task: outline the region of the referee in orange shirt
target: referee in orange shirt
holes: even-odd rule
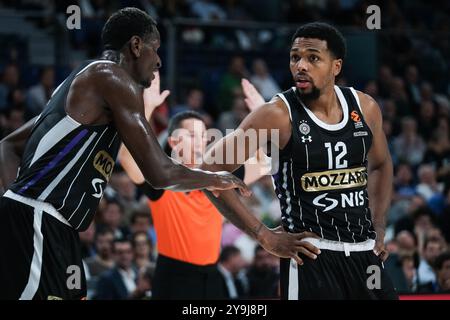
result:
[[[168,190],[157,190],[152,188],[146,183],[142,174],[127,149],[123,145],[119,152],[119,161],[131,179],[146,195],[149,199],[148,203],[151,210],[157,237],[158,256],[154,278],[152,285],[152,298],[157,299],[224,299],[228,296],[222,277],[218,272],[216,263],[219,257],[222,231],[223,217],[202,191],[185,192],[175,192]],[[177,152],[176,160],[191,168],[198,167],[205,152],[207,142],[205,125],[200,114],[189,111],[175,115],[169,123],[167,145],[169,149],[165,151],[170,153],[171,149],[187,151],[182,153]],[[161,104],[169,94],[168,90],[160,92],[159,74],[156,73],[151,86],[144,95],[146,116],[149,120],[155,107]],[[259,179],[268,168],[258,160],[256,164],[243,167],[235,173],[246,177],[246,183],[250,184]],[[247,107],[252,110],[258,107],[265,102],[250,82],[242,80],[242,88],[245,95]]]
[[[218,299],[225,298],[225,289],[216,265],[220,252],[223,217],[202,191],[185,192],[175,192],[168,190],[156,190],[146,183],[142,174],[127,150],[123,148],[120,152],[119,158],[122,165],[132,180],[144,193],[149,199],[148,203],[151,210],[157,239],[158,258],[152,288],[152,298],[157,299]],[[176,160],[193,169],[200,164],[199,160],[205,151],[207,142],[205,125],[200,114],[192,111],[187,111],[175,115],[169,123],[167,144],[172,149],[183,150]]]

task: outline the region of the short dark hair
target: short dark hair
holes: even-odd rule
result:
[[[450,251],[446,251],[437,256],[434,263],[434,269],[437,271],[441,270],[443,266],[443,265],[446,261],[450,260]]]
[[[105,50],[120,50],[129,41],[132,36],[138,36],[144,39],[148,39],[149,37],[158,33],[156,26],[157,24],[155,20],[142,10],[132,7],[128,7],[117,11],[109,17],[103,28],[101,36],[103,45]]]
[[[220,262],[224,262],[228,260],[232,257],[241,253],[239,249],[236,247],[232,245],[228,245],[228,246],[223,247],[221,252],[220,255],[219,260]]]
[[[136,238],[141,235],[144,235],[148,245],[151,247],[153,246],[152,240],[148,235],[146,232],[140,231],[142,232],[137,232],[132,235],[131,240],[133,248],[135,248],[137,245]]]
[[[194,118],[202,121],[203,123],[203,118],[201,114],[197,112],[193,111],[185,111],[183,112],[177,113],[176,115],[172,117],[169,123],[168,128],[168,136],[170,137],[177,128],[178,130],[181,126],[181,122],[187,119],[189,119]]]
[[[135,224],[138,218],[145,218],[149,220],[151,223],[152,218],[150,213],[146,211],[140,209],[136,209],[131,213],[130,222],[131,225]]]
[[[425,237],[424,243],[423,246],[424,251],[430,243],[436,243],[440,244],[442,243],[440,239],[436,237]]]
[[[113,251],[115,251],[115,245],[118,244],[128,243],[133,249],[133,244],[132,240],[128,237],[122,237],[118,238],[115,238],[113,241]]]
[[[94,238],[96,242],[97,240],[100,236],[105,236],[103,235],[111,234],[114,238],[114,231],[110,228],[106,226],[102,226],[97,229]]]
[[[314,22],[312,23],[308,23],[298,28],[294,35],[292,39],[292,44],[296,38],[302,37],[307,38],[311,38],[323,40],[327,42],[327,47],[336,59],[344,59],[346,55],[346,42],[344,37],[338,29],[331,25],[326,23],[320,22]]]

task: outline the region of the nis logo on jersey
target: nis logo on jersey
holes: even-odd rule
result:
[[[96,170],[100,172],[105,178],[108,182],[112,174],[115,162],[112,158],[106,151],[102,150],[97,153],[94,159],[94,163],[93,163]]]
[[[340,169],[318,172],[312,172],[304,174],[301,178],[301,185],[304,191],[309,192],[314,192],[328,190],[338,190],[342,189],[359,187],[367,185],[367,171],[365,167],[356,167],[358,168],[346,169]]]

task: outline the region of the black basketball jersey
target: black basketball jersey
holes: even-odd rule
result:
[[[94,215],[106,185],[112,173],[120,144],[116,129],[112,123],[101,125],[84,125],[71,118],[65,111],[65,103],[71,85],[76,76],[83,72],[92,65],[98,63],[114,63],[106,60],[87,61],[72,72],[54,92],[48,103],[34,125],[23,154],[17,178],[10,188],[13,192],[26,197],[49,203],[66,218],[69,223],[77,230],[83,230],[88,227]]]
[[[376,238],[376,234],[372,226],[367,189],[368,174],[367,169],[367,156],[372,140],[372,134],[362,115],[357,94],[354,89],[335,86],[335,91],[343,111],[343,118],[340,123],[331,125],[323,122],[315,116],[299,98],[295,87],[277,95],[283,100],[289,110],[292,127],[292,135],[286,147],[280,151],[278,171],[273,177],[276,194],[279,198],[282,215],[282,224],[286,230],[293,232],[311,231],[323,238],[329,240],[354,243]]]

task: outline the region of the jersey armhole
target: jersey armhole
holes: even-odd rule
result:
[[[285,105],[288,110],[289,114],[289,117],[292,124],[292,117],[290,105],[288,101],[284,95],[283,93],[279,93],[275,96],[279,96],[277,97],[281,98]]]
[[[356,91],[353,87],[350,87],[350,89],[355,99],[357,104],[360,111],[364,118],[364,113],[363,113],[359,98],[359,97]]]

